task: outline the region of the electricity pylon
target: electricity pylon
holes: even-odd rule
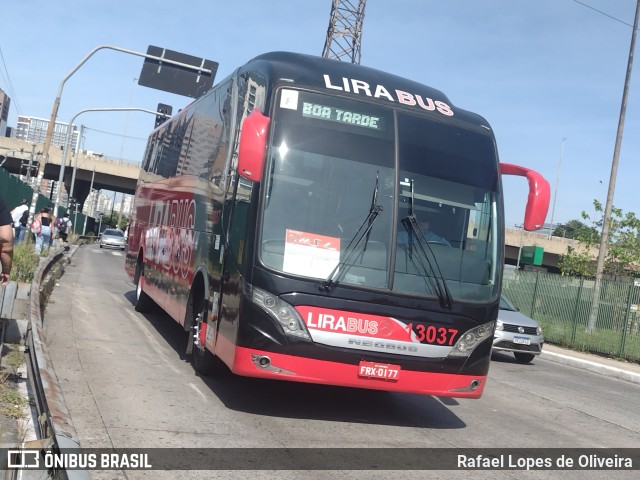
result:
[[[344,61],[348,60],[352,63],[360,63],[362,31],[366,2],[366,0],[332,0],[332,7],[330,16],[330,20],[322,57]]]

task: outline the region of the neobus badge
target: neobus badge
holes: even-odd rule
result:
[[[376,84],[372,94],[372,89],[369,83],[359,80],[342,77],[342,86],[334,84],[328,74],[323,75],[326,88],[358,94],[376,98],[384,98],[392,102],[398,102],[405,105],[414,106],[418,106],[424,110],[428,111],[432,111],[436,110],[443,115],[450,116],[454,115],[452,108],[447,104],[438,100],[435,101],[430,98],[396,89],[395,91],[396,97],[392,96],[388,89],[382,85]]]

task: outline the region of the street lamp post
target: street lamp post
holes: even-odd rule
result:
[[[561,151],[560,158],[558,164],[557,174],[556,179],[552,209],[550,221],[550,227],[549,232],[548,239],[551,239],[553,230],[553,225],[555,208],[558,185],[561,165],[563,158],[564,147],[566,139],[567,138],[563,138],[562,141]]]
[[[70,132],[71,128],[68,128],[65,140],[63,157],[60,168],[57,190],[54,206],[54,212],[56,212],[60,202],[61,192],[61,188],[64,176],[64,172],[67,160],[70,140]],[[163,115],[162,113],[147,109],[135,107],[109,107],[107,108],[95,108],[85,109],[78,112],[71,118],[69,125],[72,125],[74,120],[83,113],[90,112],[119,111],[140,111],[156,115]],[[77,166],[77,161],[74,167],[73,178],[75,178],[75,173]],[[73,195],[73,191],[70,191],[69,195]]]
[[[67,80],[98,51],[104,49],[108,49],[141,57],[184,68],[190,70],[196,71],[200,74],[213,74],[212,70],[192,65],[169,59],[110,45],[100,45],[92,50],[63,78],[58,87],[45,137],[42,160],[39,165],[31,204],[29,210],[29,214],[28,225],[31,225],[35,212],[35,207],[38,196],[44,175],[45,166],[49,158],[49,151],[52,140],[55,124],[64,86]],[[65,145],[68,145],[68,139]]]

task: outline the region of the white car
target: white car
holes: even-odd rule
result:
[[[512,352],[518,362],[525,363],[531,362],[535,357],[541,353],[544,341],[542,330],[536,321],[519,312],[517,308],[502,294],[500,301],[498,317],[493,342],[493,350],[499,351]]]
[[[99,244],[100,248],[107,247],[114,248],[118,248],[124,250],[126,245],[126,241],[124,236],[124,232],[118,229],[106,229],[101,235]]]

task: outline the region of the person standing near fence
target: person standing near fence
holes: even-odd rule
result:
[[[13,256],[13,221],[7,206],[3,197],[0,194],[0,263],[1,267],[0,278],[0,285],[4,286],[8,284],[10,280],[10,274],[12,266]]]
[[[20,243],[24,238],[26,230],[28,215],[28,207],[27,200],[23,198],[20,205],[16,206],[12,211],[11,209],[11,214],[13,221],[13,226],[15,230],[14,243]]]
[[[36,237],[35,252],[39,255],[42,253],[43,249],[48,249],[50,246],[52,233],[53,223],[49,208],[44,208],[35,216],[32,228]]]

